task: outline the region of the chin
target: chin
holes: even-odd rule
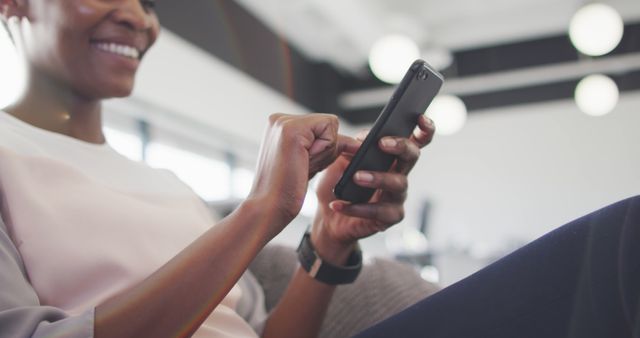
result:
[[[97,85],[93,90],[90,89],[83,94],[87,97],[92,97],[98,99],[123,98],[131,95],[133,91],[133,81],[125,83],[105,83]]]
[[[129,87],[131,88],[124,88],[113,92],[112,94],[104,98],[122,98],[127,97],[131,95],[133,90],[133,87]]]
[[[126,97],[131,95],[133,91],[134,85],[134,78],[129,78],[119,81],[103,88],[108,88],[110,93],[109,97],[118,98]]]

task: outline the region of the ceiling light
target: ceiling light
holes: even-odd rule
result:
[[[26,78],[23,63],[16,50],[9,36],[4,28],[0,24],[0,74],[2,74],[0,77],[0,109],[9,105],[16,101],[23,92]]]
[[[449,135],[454,134],[462,129],[467,119],[467,109],[463,101],[458,97],[451,95],[437,95],[426,111],[426,115],[434,121],[436,128],[436,133],[443,135]]]
[[[577,105],[585,114],[593,116],[600,116],[608,114],[616,107],[619,96],[619,91],[617,85],[610,77],[600,74],[596,74],[585,77],[581,80],[576,87],[575,92],[575,101]]]
[[[437,284],[440,282],[440,273],[438,269],[434,266],[430,265],[429,265],[422,267],[420,270],[420,275],[425,281]]]
[[[449,67],[453,62],[453,54],[448,49],[440,47],[434,47],[424,50],[422,53],[422,58],[430,64],[434,69],[441,71]]]
[[[570,23],[569,34],[572,43],[581,53],[592,56],[600,56],[611,52],[619,43],[623,35],[624,28],[622,19],[617,11],[611,7],[607,5],[599,3],[593,3],[580,8],[574,15]]]
[[[382,81],[392,84],[396,84],[400,82],[407,70],[415,60],[419,58],[420,54],[417,44],[409,38],[403,35],[387,35],[376,41],[370,51],[369,58],[369,65],[374,75]]]

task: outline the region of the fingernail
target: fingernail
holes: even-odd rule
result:
[[[396,146],[397,145],[397,141],[395,139],[391,138],[385,138],[381,141],[383,146],[391,148]]]
[[[374,176],[371,173],[367,172],[360,171],[356,173],[356,178],[358,181],[365,182],[371,182],[374,180]]]
[[[340,203],[336,201],[334,201],[329,204],[330,209],[336,212],[338,212],[342,210],[343,205]]]
[[[363,141],[366,137],[369,131],[367,130],[362,130],[357,134],[355,138],[359,141]]]
[[[434,122],[431,118],[427,117],[426,116],[426,121],[428,125],[433,126],[434,126]]]

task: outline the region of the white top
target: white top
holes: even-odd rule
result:
[[[213,221],[206,207],[192,191],[168,171],[155,169],[123,157],[107,145],[96,145],[34,127],[0,110],[0,213],[24,263],[28,277],[42,304],[59,308],[71,315],[85,314],[107,298],[141,281],[160,267],[212,225]],[[234,311],[241,292],[237,285],[207,319],[193,337],[256,337],[256,332]]]

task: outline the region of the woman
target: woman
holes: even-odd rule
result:
[[[25,96],[0,115],[0,197],[3,224],[0,233],[0,336],[67,337],[167,337],[182,336],[215,337],[251,337],[257,335],[233,311],[238,295],[235,283],[257,252],[299,213],[309,177],[327,167],[318,189],[319,205],[307,245],[337,272],[357,267],[356,240],[383,230],[402,219],[408,172],[433,134],[433,125],[423,117],[411,139],[385,138],[379,146],[400,159],[391,173],[358,173],[354,178],[359,184],[379,189],[370,204],[352,205],[333,200],[331,189],[359,143],[337,134],[337,119],[326,115],[302,116],[272,115],[263,143],[254,184],[249,197],[229,216],[214,226],[193,194],[171,175],[124,160],[105,145],[101,129],[100,100],[129,95],[140,59],[157,38],[159,26],[151,1],[129,0],[1,0],[2,16],[29,65],[29,80]],[[362,333],[362,337],[631,337],[640,335],[638,304],[640,299],[640,198],[620,202],[559,229],[463,281]],[[270,315],[262,333],[264,337],[315,337],[335,287],[330,279],[314,277],[299,268],[279,305]]]
[[[345,265],[359,239],[386,229],[402,218],[408,173],[418,158],[420,147],[426,145],[433,135],[433,125],[424,117],[412,139],[386,138],[380,145],[387,152],[400,157],[393,173],[359,173],[355,178],[361,185],[380,189],[372,204],[350,205],[334,200],[331,190],[359,142],[337,134],[338,122],[334,116],[317,114],[300,117],[279,114],[271,116],[259,159],[255,182],[248,198],[229,216],[214,226],[196,196],[169,175],[123,159],[106,146],[101,124],[101,99],[130,95],[138,65],[159,34],[159,23],[153,9],[154,1],[125,0],[109,1],[87,0],[2,0],[2,16],[27,63],[29,72],[26,94],[3,113],[1,137],[2,217],[16,250],[6,253],[7,257],[20,258],[25,268],[14,263],[12,269],[22,279],[10,283],[33,287],[29,298],[13,305],[25,310],[19,321],[3,321],[5,331],[16,335],[53,336],[67,330],[70,336],[123,337],[167,337],[192,335],[203,337],[256,336],[233,310],[238,294],[234,285],[258,251],[299,213],[310,177],[330,165],[318,189],[320,205],[309,236],[313,247],[324,261],[339,266]],[[264,327],[264,337],[310,337],[316,335],[335,286],[317,281],[301,269],[295,275],[285,296]]]

